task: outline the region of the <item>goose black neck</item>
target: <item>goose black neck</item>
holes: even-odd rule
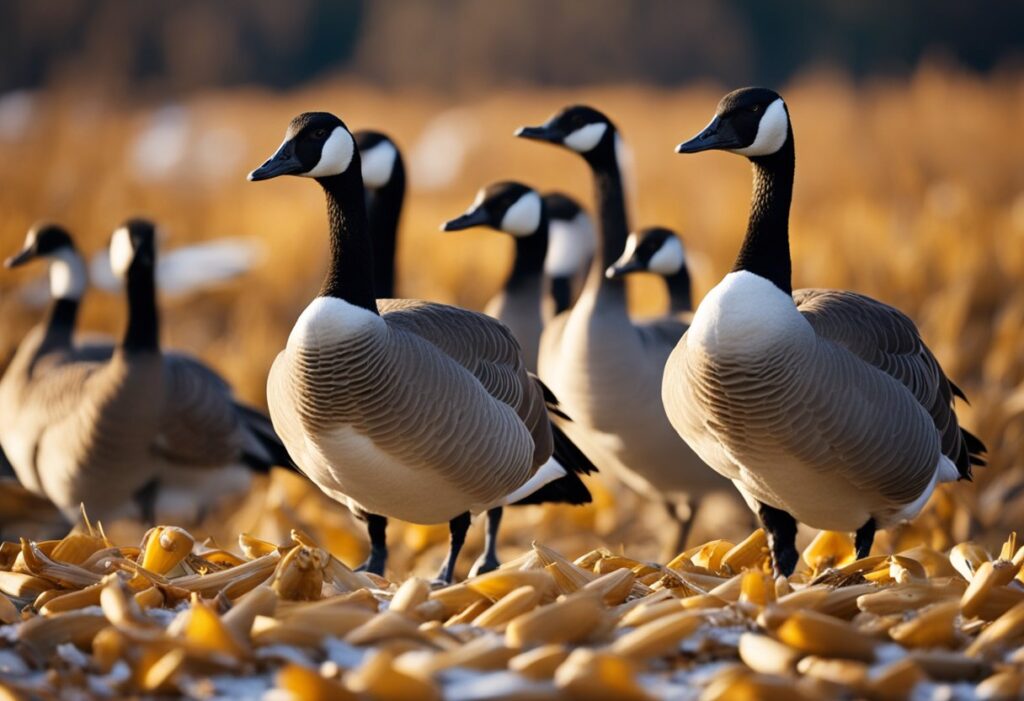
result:
[[[45,336],[39,349],[48,350],[59,348],[66,348],[71,346],[80,303],[78,299],[56,298],[50,304],[45,322]]]
[[[149,352],[159,350],[159,324],[154,271],[153,267],[136,261],[130,267],[127,274],[128,323],[121,347],[127,352]]]
[[[326,194],[329,224],[330,256],[328,267],[319,296],[338,298],[378,314],[375,295],[373,271],[373,251],[367,224],[366,205],[358,155],[354,155],[346,171],[338,175],[318,179]]]
[[[554,303],[554,312],[556,315],[568,310],[572,302],[572,278],[569,276],[556,276],[551,279],[551,286],[550,290]]]
[[[591,168],[594,174],[594,186],[596,195],[601,241],[601,259],[594,264],[600,266],[601,273],[616,262],[626,248],[626,240],[629,236],[629,224],[626,214],[626,196],[623,186],[623,177],[620,171],[612,148],[608,145],[607,150],[613,151],[605,158],[591,162]],[[620,277],[608,281],[624,286],[625,282]]]
[[[395,296],[395,262],[398,225],[403,205],[405,190],[405,175],[401,158],[396,156],[391,178],[382,187],[367,191],[367,215],[373,251],[373,261],[375,297],[380,298],[391,298]]]
[[[670,308],[671,312],[683,312],[692,310],[692,288],[691,281],[687,266],[684,264],[678,272],[666,278],[666,282],[668,289],[670,300]]]
[[[514,290],[522,286],[536,285],[542,277],[548,244],[549,226],[546,214],[542,214],[541,221],[537,231],[532,234],[524,236],[514,236],[515,242],[515,257],[513,266],[505,285],[505,290]]]
[[[747,271],[767,279],[788,295],[792,293],[792,277],[788,230],[789,212],[791,203],[795,168],[795,151],[792,130],[780,151],[768,156],[752,158],[754,173],[753,196],[746,235],[732,271]]]

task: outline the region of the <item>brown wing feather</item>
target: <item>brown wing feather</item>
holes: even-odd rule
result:
[[[243,433],[240,418],[233,402],[229,387],[222,378],[200,362],[187,356],[169,354],[164,356],[164,401],[162,407],[160,427],[154,447],[162,455],[173,462],[195,467],[220,467],[241,460]]]
[[[390,326],[415,334],[434,345],[471,373],[493,397],[513,408],[526,426],[535,442],[534,464],[542,464],[550,457],[553,449],[552,435],[542,388],[527,370],[519,344],[505,325],[486,315],[452,306],[416,300],[378,300],[378,308]]]
[[[957,390],[944,373],[938,362],[924,343],[913,321],[899,310],[865,296],[846,291],[811,289],[804,289],[793,292],[794,302],[818,335],[840,345],[858,357],[883,371],[904,385],[930,414],[940,435],[942,453],[955,462],[962,478],[971,479],[971,465],[980,462],[979,448],[983,452],[985,446],[967,440],[958,423],[953,402]]]

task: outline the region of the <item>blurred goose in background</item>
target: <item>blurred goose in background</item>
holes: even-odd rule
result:
[[[545,258],[544,270],[550,281],[554,317],[570,308],[578,296],[591,265],[595,248],[595,235],[592,221],[586,211],[572,198],[560,192],[550,192],[543,196],[544,208],[547,215],[549,229],[547,254]]]
[[[98,343],[75,347],[73,339],[79,304],[87,285],[86,265],[66,230],[54,225],[41,225],[30,230],[22,250],[6,262],[12,268],[40,258],[50,260],[51,305],[46,318],[25,337],[0,383],[0,441],[11,454],[18,477],[30,491],[50,497],[70,519],[77,511],[79,498],[95,516],[129,514],[133,495],[144,519],[152,521],[158,513],[179,520],[196,521],[204,508],[225,495],[243,493],[248,487],[248,469],[266,473],[273,464],[291,464],[266,415],[234,400],[225,380],[192,356],[150,350],[148,334],[157,335],[156,303],[149,304],[149,286],[142,278],[155,272],[155,252],[150,252],[152,235],[149,223],[132,220],[111,239],[119,274],[128,276],[129,330],[142,340],[129,347]],[[149,454],[135,458],[139,475],[149,475],[144,491],[113,490],[109,499],[95,496],[96,489],[101,490],[107,464],[117,473],[121,434],[130,432],[110,418],[130,416],[132,404],[145,404],[138,421],[125,419],[137,429],[131,432],[132,444],[150,429],[144,420],[154,403],[158,408],[157,428],[150,437]],[[50,423],[68,420],[78,433],[63,438],[77,444],[69,463],[41,450],[52,441]],[[105,413],[97,410],[97,402],[111,394],[122,374],[134,383]],[[139,261],[125,264],[126,251],[137,241]],[[99,473],[96,488],[78,483],[85,480],[80,473]],[[154,352],[163,364],[160,373],[148,368]],[[62,475],[67,473],[69,485],[59,484]],[[129,365],[121,374],[110,368]],[[60,401],[52,401],[53,393],[61,393]],[[94,413],[94,425],[86,416]]]
[[[690,329],[677,346],[666,367],[663,392],[666,410],[679,435],[714,469],[732,480],[766,528],[777,573],[791,575],[799,558],[794,544],[798,520],[821,530],[854,531],[857,557],[868,556],[876,530],[918,515],[939,482],[970,479],[972,465],[983,464],[984,444],[958,425],[953,398],[964,394],[947,378],[911,320],[895,308],[854,292],[818,289],[792,290],[788,222],[795,168],[795,146],[787,106],[777,93],[764,88],[745,88],[723,97],[709,126],[677,148],[680,154],[722,149],[748,157],[754,168],[754,192],[746,235],[731,272],[707,294],[695,312]]]
[[[395,298],[395,276],[397,245],[397,233],[403,206],[406,183],[405,167],[400,151],[392,139],[379,131],[361,130],[353,134],[361,156],[362,172],[367,201],[367,214],[373,252],[375,294],[377,298]]]
[[[649,227],[630,235],[624,252],[620,259],[606,271],[606,275],[612,278],[636,272],[649,272],[661,276],[665,281],[669,297],[669,315],[685,314],[692,311],[692,296],[691,281],[686,261],[685,249],[682,241],[676,233],[664,227]]]
[[[257,241],[243,237],[224,237],[178,247],[161,255],[155,271],[157,287],[162,296],[182,296],[210,289],[244,275],[258,265],[264,256],[263,246]],[[107,292],[119,292],[121,288],[120,282],[112,270],[108,250],[104,249],[94,255],[89,262],[89,284]]]
[[[519,182],[502,181],[481,189],[475,201],[464,214],[442,224],[442,231],[458,231],[480,226],[485,226],[511,235],[516,243],[512,267],[500,291],[485,306],[484,312],[505,324],[519,342],[529,371],[537,372],[537,352],[544,323],[543,313],[545,260],[548,248],[548,223],[540,194]]]
[[[329,113],[304,113],[293,119],[277,152],[248,176],[253,182],[290,174],[314,178],[326,192],[331,257],[321,291],[299,317],[268,378],[268,400],[274,425],[298,465],[322,490],[367,520],[372,550],[364,568],[381,575],[386,565],[386,517],[424,524],[448,522],[451,534],[449,552],[437,577],[450,583],[470,520],[470,514],[520,499],[568,471],[585,472],[592,468],[572,443],[555,444],[549,412],[559,411],[543,385],[527,372],[518,344],[504,325],[485,315],[450,306],[411,300],[376,300],[360,153],[353,137],[342,121]]]
[[[573,106],[560,111],[542,126],[520,128],[516,133],[521,137],[559,145],[581,156],[590,167],[595,185],[599,216],[598,239],[600,255],[595,258],[582,293],[570,311],[555,318],[543,331],[539,356],[540,377],[551,387],[575,421],[569,434],[599,465],[609,464],[626,484],[653,500],[663,503],[678,527],[667,540],[667,548],[676,553],[683,548],[692,522],[697,498],[712,489],[722,488],[726,483],[680,443],[661,406],[661,380],[665,361],[686,328],[682,321],[671,316],[647,322],[633,322],[628,315],[625,280],[606,277],[605,272],[623,255],[629,231],[619,158],[622,151],[618,131],[607,117],[591,107]]]

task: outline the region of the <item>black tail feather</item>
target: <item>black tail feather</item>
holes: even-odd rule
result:
[[[983,457],[988,451],[984,442],[979,438],[965,429],[961,428],[961,433],[969,456],[970,464],[973,465],[983,466],[987,464],[987,460]]]
[[[556,424],[551,423],[554,445],[553,458],[568,471],[566,475],[545,485],[540,489],[511,505],[515,506],[547,503],[564,503],[579,505],[592,502],[592,497],[587,487],[580,478],[579,474],[590,474],[597,471],[596,467]]]
[[[265,452],[265,455],[255,455],[248,451],[243,453],[243,461],[255,472],[263,474],[269,473],[272,467],[277,466],[299,472],[299,470],[274,430],[271,421],[262,411],[236,401],[235,406],[238,413],[247,427]]]
[[[537,376],[531,373],[531,378],[540,386],[548,412],[564,420],[572,420],[561,408],[559,400],[552,390]]]

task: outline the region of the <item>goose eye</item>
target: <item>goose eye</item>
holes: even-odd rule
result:
[[[317,139],[321,139],[325,138],[327,134],[327,130],[324,128],[319,128],[314,131],[313,136]]]
[[[752,111],[756,113],[760,111],[761,107],[760,105],[753,105],[751,109]]]

